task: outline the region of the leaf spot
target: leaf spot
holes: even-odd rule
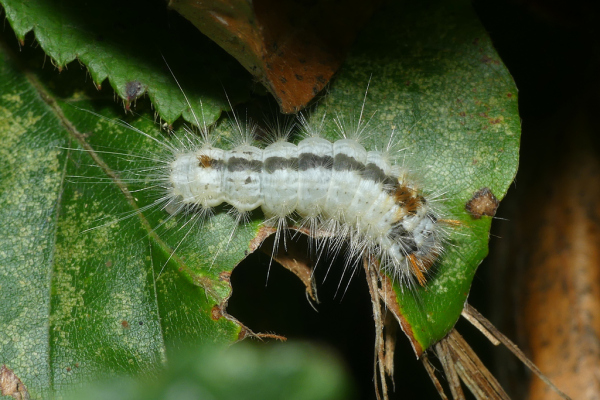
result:
[[[20,379],[16,376],[12,370],[3,365],[0,371],[0,394],[3,396],[11,396],[15,399],[24,400],[30,398],[27,389]]]
[[[474,219],[480,219],[483,215],[490,216],[494,216],[499,204],[498,200],[489,188],[486,187],[476,191],[471,199],[465,206],[466,211],[470,213]]]

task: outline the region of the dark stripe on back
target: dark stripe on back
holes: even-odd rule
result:
[[[368,163],[365,167],[363,171],[361,172],[361,176],[363,179],[370,180],[377,182],[383,182],[386,178],[384,171],[374,163]]]
[[[212,159],[210,165],[212,168],[219,171],[225,169],[225,163],[223,160],[219,159]]]
[[[340,154],[335,155],[333,164],[334,170],[339,171],[362,171],[365,169],[365,165],[357,161],[354,158],[342,153],[338,153]]]
[[[231,157],[227,162],[227,170],[230,172],[236,172],[249,170],[260,173],[262,171],[263,165],[262,161],[258,160],[250,160],[243,158],[235,157]]]
[[[386,186],[393,189],[387,189],[392,191],[396,190],[393,187],[398,185],[398,179],[392,176],[386,175],[384,171],[374,163],[368,163],[365,167],[363,171],[361,172],[361,176],[363,179],[370,180],[381,183]]]
[[[298,170],[298,158],[288,158],[273,156],[275,157],[269,157],[264,160],[264,168],[267,173],[272,173],[277,170],[282,170],[284,169],[296,171]]]
[[[399,185],[398,178],[393,176],[387,175],[383,181],[382,183],[385,185],[392,187],[398,186]]]
[[[310,153],[301,153],[298,159],[298,171],[305,171],[309,169],[313,169],[317,168],[322,167],[329,170],[333,167],[333,158],[330,156],[318,156],[314,154]]]

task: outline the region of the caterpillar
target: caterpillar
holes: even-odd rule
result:
[[[159,141],[166,153],[152,159],[161,161],[155,172],[162,195],[153,205],[165,210],[170,214],[194,213],[202,217],[213,214],[215,207],[228,203],[238,222],[244,221],[249,213],[260,208],[265,216],[264,225],[274,227],[278,238],[287,227],[293,226],[305,229],[311,237],[324,237],[336,253],[347,242],[351,261],[367,256],[378,260],[381,268],[395,278],[411,287],[415,282],[425,287],[428,272],[443,251],[445,236],[444,226],[453,221],[440,217],[436,202],[422,191],[407,168],[399,162],[402,151],[394,144],[392,132],[387,146],[380,150],[367,150],[361,142],[360,128],[352,131],[341,129],[340,139],[331,142],[301,116],[302,139],[296,144],[289,142],[290,130],[285,133],[272,133],[270,142],[263,148],[255,146],[252,129],[243,129],[237,120],[234,126],[238,137],[230,150],[219,148],[205,127],[198,136],[190,132],[169,142]]]

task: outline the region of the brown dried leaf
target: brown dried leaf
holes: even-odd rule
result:
[[[319,0],[300,1],[288,0],[217,0],[200,2],[187,0],[171,0],[168,5],[190,21],[201,31],[230,53],[270,91],[278,101],[283,113],[294,113],[306,106],[325,86],[343,62],[347,52],[358,31],[370,17],[380,0],[363,1],[359,0],[347,0],[335,2]]]
[[[306,294],[313,301],[318,303],[317,291],[313,275],[312,264],[307,255],[310,254],[307,241],[302,240],[298,241],[294,241],[293,245],[287,247],[285,242],[278,240],[278,246],[274,249],[276,236],[275,229],[268,227],[262,227],[253,242],[260,240],[260,250],[294,274],[302,281],[306,288]],[[289,231],[302,232],[295,229]]]

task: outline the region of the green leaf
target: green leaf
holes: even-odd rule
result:
[[[146,92],[150,98],[156,111],[170,125],[181,115],[189,122],[196,123],[181,91],[174,82],[165,62],[169,64],[185,89],[192,108],[199,118],[206,117],[206,124],[213,124],[223,110],[230,110],[229,101],[234,104],[247,99],[249,95],[247,74],[240,65],[175,13],[167,14],[166,4],[137,2],[83,2],[76,0],[61,1],[41,0],[0,0],[7,18],[22,44],[27,33],[33,31],[35,38],[55,66],[61,69],[76,59],[86,66],[95,84],[99,86],[107,79],[116,93],[128,105]]]
[[[109,118],[125,119],[131,125],[157,139],[165,136],[152,121],[152,111],[140,102],[137,115],[124,115],[111,100],[79,90],[64,90],[84,81],[69,74],[58,77],[51,71],[33,74],[19,63],[22,59],[0,42],[0,289],[4,300],[0,309],[0,362],[14,370],[36,399],[66,393],[81,382],[105,376],[155,374],[174,349],[187,342],[232,342],[245,332],[222,312],[231,291],[228,279],[233,268],[251,250],[262,219],[257,211],[248,224],[240,225],[222,208],[202,226],[198,221],[171,218],[164,211],[152,208],[135,213],[161,195],[145,189],[152,181],[130,180],[136,170],[145,175],[152,160],[136,157],[161,153],[161,145],[137,132],[78,109],[73,105]],[[474,220],[464,211],[466,203],[477,190],[487,186],[501,200],[516,172],[520,129],[515,86],[468,2],[432,1],[401,5],[392,2],[380,11],[362,34],[342,70],[316,108],[313,119],[327,112],[326,136],[335,138],[333,116],[356,122],[367,86],[371,82],[364,114],[370,121],[371,143],[387,143],[393,128],[409,155],[410,164],[426,192],[444,193],[448,215],[461,221],[461,227],[452,231],[446,251],[426,289],[409,290],[396,285],[397,298],[415,347],[425,349],[449,332],[460,314],[477,266],[486,253],[490,218]],[[213,131],[223,146],[232,134],[225,123]],[[193,97],[203,100],[206,115],[212,91],[196,90]],[[130,57],[115,56],[114,66],[128,65]],[[13,25],[19,18],[9,11],[8,0],[1,0]],[[171,93],[179,91],[173,80],[162,81]],[[238,72],[223,68],[235,83]],[[211,111],[207,121],[214,120],[219,113]],[[205,83],[213,75],[199,74]],[[185,64],[183,57],[172,62]],[[15,28],[23,35],[27,28]]]
[[[136,152],[142,151],[139,136],[130,130],[116,129],[114,125],[57,100],[56,93],[48,92],[44,84],[53,86],[53,82],[43,82],[17,62],[14,54],[4,44],[0,48],[0,188],[0,288],[3,300],[0,310],[0,361],[12,369],[28,388],[33,398],[50,398],[54,394],[65,394],[80,382],[105,376],[153,374],[161,368],[170,350],[184,343],[231,343],[240,336],[240,326],[220,314],[224,294],[230,291],[226,276],[219,276],[217,267],[205,270],[197,277],[210,291],[191,283],[170,264],[160,241],[150,233],[145,218],[134,217],[103,226],[103,217],[121,215],[136,209],[113,181],[94,184],[83,180],[77,176],[106,177],[106,172],[85,152],[74,150],[77,146],[101,143]],[[105,107],[107,113],[116,116],[121,114],[111,101],[99,101],[93,105],[77,92],[69,100],[90,109]],[[149,109],[144,117],[133,117],[141,129],[158,134]]]
[[[486,254],[491,217],[473,219],[464,208],[477,190],[488,187],[499,200],[503,198],[517,171],[520,130],[516,87],[468,1],[426,1],[428,2],[391,3],[381,10],[360,37],[322,105],[329,114],[342,115],[347,121],[352,111],[358,114],[367,83],[371,81],[363,115],[372,116],[373,143],[385,143],[393,128],[399,140],[407,149],[409,164],[426,192],[443,194],[448,215],[460,221],[461,227],[452,230],[444,256],[435,268],[437,272],[426,287],[410,290],[394,282],[402,315],[411,328],[407,336],[414,338],[413,345],[418,354],[445,336],[453,327],[460,315],[477,267]],[[330,121],[328,132],[335,128]]]

